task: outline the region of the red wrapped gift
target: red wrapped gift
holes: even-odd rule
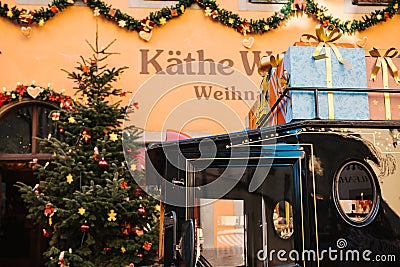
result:
[[[265,102],[264,106],[260,112],[261,117],[267,115],[273,106],[279,99],[283,92],[287,84],[287,78],[285,74],[282,61],[283,61],[284,54],[279,54],[276,56],[271,55],[267,57],[263,57],[260,62],[259,72],[263,77],[261,92],[262,97],[261,100]],[[261,126],[267,125],[270,126],[286,123],[285,119],[286,111],[286,105],[284,103],[285,98],[279,102],[279,104],[276,109],[274,109],[270,116],[261,121]]]
[[[382,56],[377,49],[373,48],[369,52],[371,56],[367,57],[366,56],[367,77],[369,77],[368,84],[368,88],[400,89],[400,79],[398,73],[397,66],[400,66],[400,58],[396,58],[398,51],[394,48],[389,48]],[[388,93],[369,93],[369,103],[371,120],[400,120],[400,94]]]

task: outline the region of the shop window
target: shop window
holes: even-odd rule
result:
[[[291,237],[292,236],[294,227],[293,226],[293,213],[292,206],[289,202],[285,201],[281,201],[276,204],[276,205],[273,212],[273,220],[274,228],[278,236],[283,239],[287,239]]]
[[[379,196],[375,180],[370,170],[363,163],[356,161],[352,161],[343,165],[340,169],[335,179],[334,186],[334,191],[335,203],[340,214],[346,222],[354,226],[364,226],[368,224],[373,220],[378,208],[379,200]]]
[[[16,4],[20,4],[35,5],[47,5],[52,3],[52,0],[16,0]]]
[[[388,5],[389,2],[393,0],[352,0],[352,4],[355,5],[375,5],[373,6],[380,5]]]
[[[7,109],[0,116],[0,159],[6,160],[7,159],[22,159],[22,154],[33,155],[43,153],[39,140],[36,138],[46,138],[50,133],[54,136],[57,132],[54,124],[50,115],[55,108],[54,106],[42,103],[34,102],[27,102],[25,103],[19,103]]]
[[[175,5],[179,2],[178,1],[168,0],[128,0],[128,6],[130,7],[149,8],[159,8],[168,7],[174,5]]]
[[[273,4],[284,4],[288,1],[286,0],[249,0],[250,3],[258,3]]]

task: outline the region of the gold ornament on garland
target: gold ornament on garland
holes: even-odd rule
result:
[[[143,19],[141,22],[140,33],[139,31],[139,36],[146,41],[148,41],[151,39],[152,35],[152,29],[154,28],[155,24],[154,22],[148,19]]]
[[[31,24],[33,20],[34,16],[34,12],[26,9],[22,9],[19,16],[19,21],[23,23]]]

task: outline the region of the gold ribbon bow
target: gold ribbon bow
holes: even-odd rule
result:
[[[258,72],[263,78],[262,84],[263,88],[263,95],[267,96],[267,90],[268,86],[267,85],[268,81],[267,81],[271,70],[274,68],[277,68],[279,64],[283,61],[284,56],[283,52],[282,54],[278,54],[275,56],[271,55],[262,57],[260,61]]]
[[[389,82],[388,67],[390,68],[393,74],[394,81],[398,84],[400,80],[397,68],[391,59],[395,57],[400,53],[397,49],[393,48],[388,49],[383,56],[379,52],[377,48],[373,48],[368,53],[373,57],[377,57],[377,60],[371,75],[370,79],[374,81],[382,67],[383,86],[386,90],[389,86]],[[391,120],[391,110],[390,97],[389,93],[384,93],[385,113],[386,120]]]
[[[313,59],[318,60],[328,58],[330,57],[328,50],[331,48],[336,56],[339,62],[343,64],[352,65],[345,61],[342,56],[336,45],[332,43],[340,38],[341,38],[342,34],[338,28],[336,28],[329,32],[329,35],[322,25],[316,25],[316,36],[309,34],[303,34],[299,40],[304,42],[303,37],[306,38],[306,41],[314,40],[319,43],[317,47],[313,53]],[[325,52],[321,54],[321,52],[324,47],[326,47]]]
[[[392,48],[388,49],[382,57],[377,48],[371,48],[373,49],[369,50],[369,54],[373,57],[377,57],[377,60],[371,75],[370,79],[374,81],[381,68],[382,68],[384,88],[388,88],[388,67],[390,68],[393,74],[394,79],[397,84],[400,82],[400,80],[397,67],[395,65],[392,60],[392,58],[396,57],[399,53],[398,49]]]
[[[267,76],[272,68],[276,68],[283,60],[284,54],[277,54],[277,56],[276,57],[272,55],[268,56],[265,56],[261,58],[258,70],[258,73],[263,77]]]

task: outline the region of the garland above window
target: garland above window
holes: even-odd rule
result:
[[[184,14],[186,9],[196,2],[203,9],[206,16],[234,29],[245,35],[253,33],[260,34],[270,31],[279,27],[280,24],[298,12],[303,12],[314,18],[324,25],[338,28],[345,33],[352,33],[358,31],[362,31],[381,22],[386,21],[398,13],[399,9],[400,0],[396,0],[390,1],[387,7],[383,9],[379,9],[365,15],[359,20],[344,20],[332,16],[326,7],[320,5],[313,0],[289,0],[279,11],[268,17],[255,20],[241,17],[237,14],[233,12],[219,7],[217,1],[213,0],[179,0],[177,4],[173,6],[163,8],[157,11],[150,13],[146,18],[139,20],[123,12],[100,0],[83,0],[84,3],[93,10],[94,16],[102,16],[108,20],[112,21],[120,27],[133,31],[139,32],[139,36],[143,39],[147,41],[151,40],[152,29],[157,26],[161,26],[165,24],[170,20],[180,16]],[[54,0],[47,8],[43,8],[36,10],[19,9],[15,6],[10,8],[7,4],[2,5],[0,1],[0,16],[4,17],[17,24],[22,25],[21,31],[26,37],[30,37],[33,29],[29,26],[35,23],[40,26],[44,26],[45,22],[76,2],[73,0]]]
[[[13,91],[6,91],[5,87],[1,93],[0,91],[0,109],[4,105],[9,103],[21,101],[26,99],[35,100],[48,101],[56,103],[59,103],[60,107],[68,110],[73,109],[74,101],[71,97],[67,96],[62,93],[57,93],[48,86],[47,88],[35,85],[33,81],[31,85],[25,85],[18,83],[16,87]]]

